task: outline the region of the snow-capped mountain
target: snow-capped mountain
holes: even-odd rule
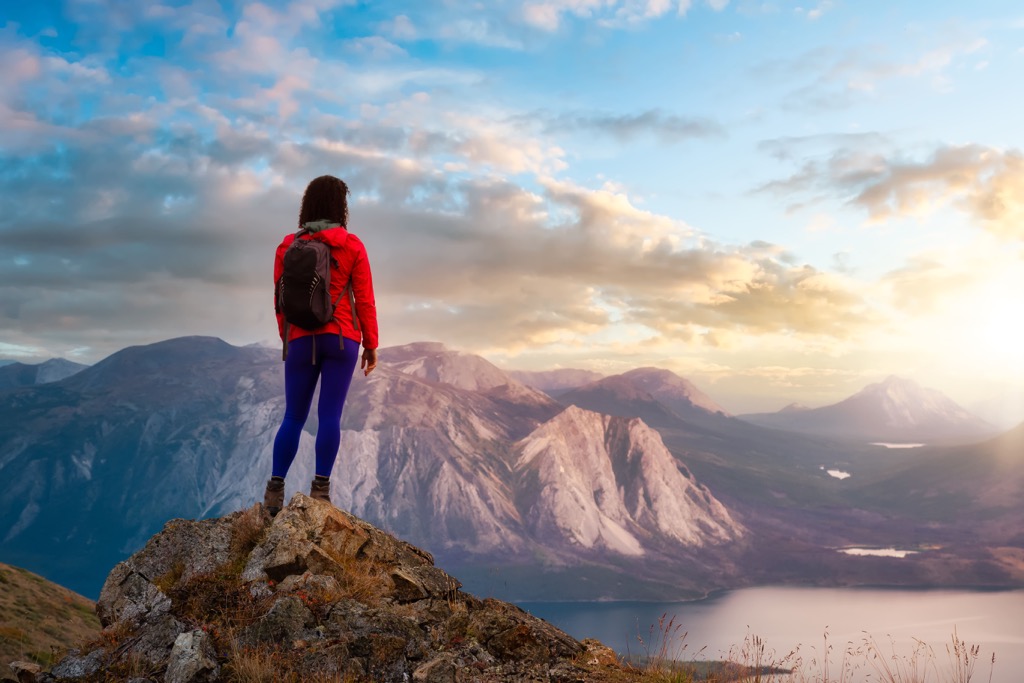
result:
[[[920,441],[928,443],[953,439],[975,439],[996,433],[996,428],[963,408],[939,391],[922,387],[908,379],[891,376],[881,382],[871,384],[843,401],[821,408],[743,415],[741,419],[764,426],[815,434],[859,439],[867,441]]]
[[[0,391],[11,388],[36,385],[59,381],[75,374],[89,366],[69,361],[62,358],[54,358],[38,364],[26,364],[18,362],[11,362],[0,366]]]

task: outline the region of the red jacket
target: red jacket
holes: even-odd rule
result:
[[[337,334],[362,343],[363,348],[374,349],[378,348],[378,328],[371,272],[365,247],[358,237],[340,226],[322,230],[312,234],[304,234],[300,239],[315,239],[325,242],[330,247],[331,255],[337,265],[331,272],[330,296],[332,301],[337,300],[351,276],[359,325],[358,331],[353,323],[351,306],[346,296],[342,298],[336,309],[334,320],[315,330],[307,330],[294,325],[289,326],[289,341],[313,334]],[[284,253],[295,238],[295,234],[288,234],[276,249],[274,268],[274,288],[282,275]],[[277,317],[280,338],[284,337],[284,316],[278,312]]]

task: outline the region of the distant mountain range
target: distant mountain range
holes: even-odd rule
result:
[[[482,359],[432,342],[381,349],[381,366],[368,379],[357,374],[343,418],[342,448],[332,479],[334,504],[427,549],[477,591],[516,599],[681,598],[758,582],[877,583],[945,583],[1024,585],[1024,569],[984,549],[1016,542],[1024,497],[1005,496],[999,506],[974,506],[958,519],[922,513],[945,491],[985,498],[992,478],[967,476],[952,465],[976,452],[925,448],[903,458],[867,443],[770,429],[737,419],[685,379],[653,367],[602,378],[562,374],[590,381],[553,398]],[[217,339],[190,337],[122,350],[64,380],[0,392],[0,472],[8,491],[0,501],[0,560],[27,567],[92,596],[112,565],[137,548],[171,517],[213,517],[259,501],[270,467],[272,442],[283,411],[282,370],[277,350],[231,346]],[[834,545],[912,542],[960,548],[944,559],[934,555],[902,563],[897,569],[834,552]],[[312,475],[315,417],[310,417],[286,491],[307,490]],[[858,401],[863,416],[872,395],[885,408],[889,392],[865,391]],[[919,498],[904,496],[907,479],[930,482]],[[826,472],[835,467],[853,475],[841,483]],[[984,519],[989,536],[978,538],[974,524]],[[552,377],[518,376],[554,387]],[[994,445],[978,444],[977,458],[985,458]],[[947,406],[929,393],[928,410]]]
[[[574,369],[557,369],[546,371],[505,371],[508,376],[522,383],[553,395],[584,385],[602,378],[601,374],[593,371]]]
[[[71,376],[89,366],[58,358],[35,364],[26,364],[18,362],[6,362],[0,365],[0,391],[13,388],[55,382]]]
[[[835,404],[812,409],[792,404],[778,412],[740,415],[743,420],[763,426],[805,433],[872,441],[919,441],[931,443],[953,440],[974,440],[997,433],[998,429],[965,409],[938,391],[921,387],[911,380],[890,376],[881,382],[869,385],[854,395]]]

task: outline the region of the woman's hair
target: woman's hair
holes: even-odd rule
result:
[[[318,220],[327,220],[347,226],[348,216],[347,196],[349,192],[347,185],[340,179],[329,175],[325,175],[314,179],[308,184],[302,199],[299,217],[299,225]]]

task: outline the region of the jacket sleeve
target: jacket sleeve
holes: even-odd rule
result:
[[[374,292],[370,267],[365,248],[361,243],[354,262],[351,276],[356,310],[359,321],[363,347],[367,349],[378,349],[378,327]]]
[[[285,249],[283,243],[278,246],[275,254],[274,269],[274,286],[273,290],[274,296],[274,307],[279,332],[279,336],[283,341],[284,333],[284,315],[277,311],[277,286],[283,272],[283,256]]]

